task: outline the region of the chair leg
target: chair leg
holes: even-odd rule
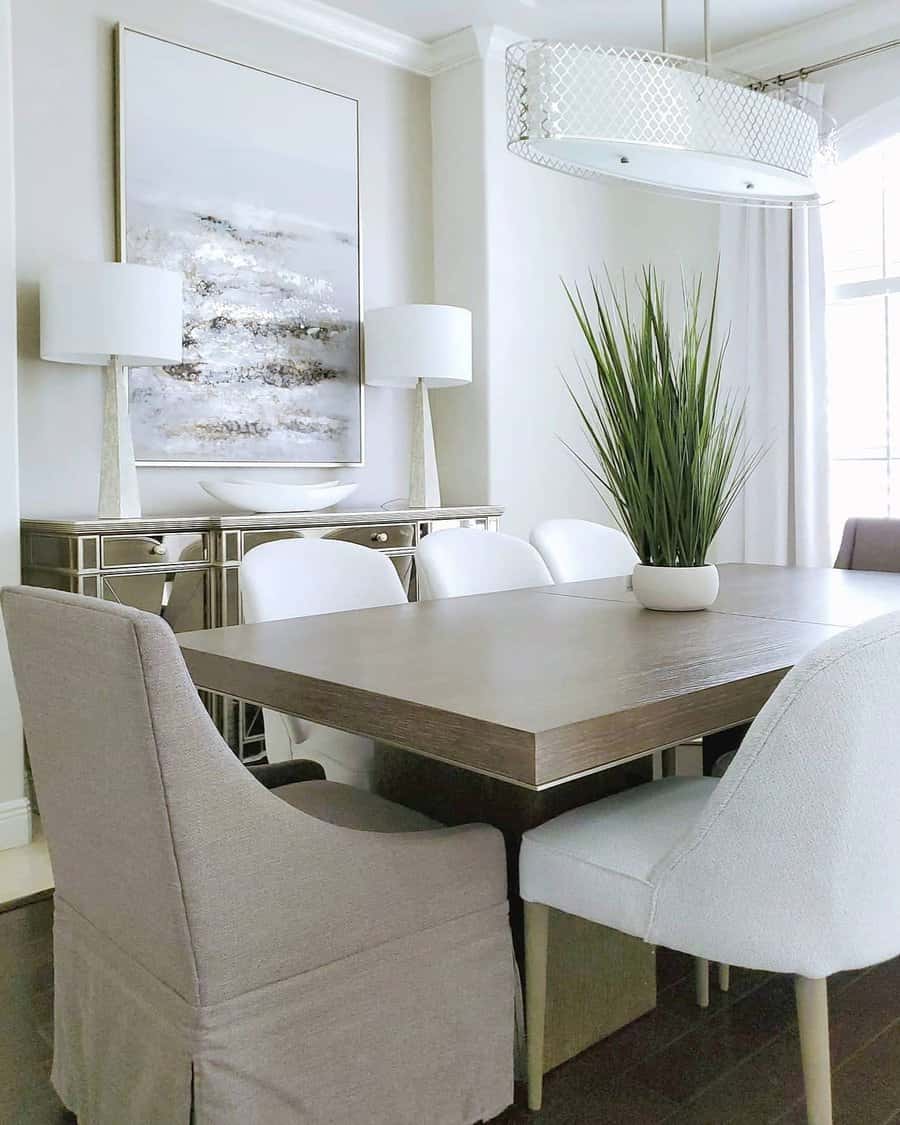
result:
[[[727,993],[730,988],[730,965],[720,963],[718,966],[718,978],[720,991]]]
[[[709,960],[696,957],[694,959],[696,994],[696,1000],[699,1007],[704,1008],[708,1008],[710,1000],[709,981]]]
[[[526,1028],[529,1110],[541,1109],[544,1066],[544,1030],[545,1022],[549,909],[546,905],[524,901],[526,994]]]
[[[808,1125],[832,1125],[832,1096],[831,1085],[827,980],[796,977],[795,988],[806,1099]]]

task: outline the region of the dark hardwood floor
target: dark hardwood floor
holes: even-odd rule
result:
[[[552,1073],[545,1082],[545,1109],[537,1115],[517,1106],[504,1113],[493,1125],[748,1125],[803,1125],[805,1120],[799,1052],[790,979],[736,970],[728,996],[713,989],[711,1007],[704,1013],[695,1007],[689,958],[659,950],[660,999],[657,1010]],[[63,1110],[48,1081],[52,1046],[52,903],[45,901],[0,914],[0,1121],[5,1125],[61,1125],[75,1120]],[[865,971],[840,975],[831,981],[831,1013],[836,1125],[900,1125],[900,963],[899,959]]]

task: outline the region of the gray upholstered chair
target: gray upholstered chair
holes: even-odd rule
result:
[[[845,524],[842,539],[834,567],[840,569],[892,572],[900,572],[900,519],[876,518],[851,518]]]
[[[226,747],[199,701],[171,630],[161,619],[134,609],[67,594],[19,587],[3,590],[2,606],[28,743],[56,880],[54,1086],[82,1125],[313,1125],[325,1124],[459,1125],[493,1117],[512,1101],[514,967],[508,919],[504,846],[500,833],[484,825],[445,829],[409,810],[343,785],[319,780],[268,790],[256,782]]]

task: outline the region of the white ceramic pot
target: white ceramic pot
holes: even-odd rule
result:
[[[633,576],[633,588],[636,598],[645,608],[666,611],[689,611],[706,609],[715,601],[719,588],[719,578],[717,568],[712,564],[695,567],[667,567],[639,564],[635,565]]]

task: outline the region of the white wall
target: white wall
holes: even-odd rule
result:
[[[505,506],[504,530],[523,537],[542,519],[569,516],[611,522],[605,507],[560,438],[582,446],[580,427],[562,377],[578,378],[574,355],[587,352],[560,282],[589,284],[589,271],[634,274],[650,263],[678,290],[682,269],[689,277],[697,268],[712,276],[716,259],[718,208],[713,205],[675,200],[622,185],[606,185],[577,179],[527,163],[506,151],[503,53],[489,48],[485,59],[433,80],[433,134],[435,150],[435,227],[437,244],[436,265],[452,253],[456,271],[468,280],[478,339],[487,334],[487,347],[475,375],[486,387],[446,391],[432,397],[445,501],[462,502],[469,491],[485,487],[478,459],[487,448],[487,487],[482,499]],[[453,206],[463,197],[477,201],[471,208],[471,224]],[[480,197],[472,178],[481,180]]]
[[[487,247],[487,193],[485,159],[483,70],[480,60],[473,60],[437,76],[432,82],[431,99],[433,156],[434,298],[437,303],[463,306],[473,311],[473,380],[471,385],[430,392],[444,503],[488,503],[490,498],[489,413],[488,409],[489,335],[488,281],[485,258]]]
[[[506,530],[524,536],[540,520],[557,517],[578,517],[610,522],[604,505],[562,440],[587,453],[576,411],[564,381],[576,387],[580,379],[575,356],[586,361],[588,352],[559,279],[588,288],[590,271],[619,275],[624,271],[629,283],[645,264],[653,264],[677,296],[681,269],[689,276],[699,267],[709,276],[715,269],[717,207],[693,202],[678,202],[627,187],[599,185],[536,167],[504,152],[498,161],[503,172],[495,179],[497,221],[493,227],[490,278],[491,340],[491,500],[507,505]]]
[[[16,415],[15,270],[11,40],[9,0],[0,0],[0,585],[19,581],[18,482]],[[30,838],[30,812],[24,795],[23,744],[14,687],[3,630],[0,622],[0,849],[28,843]]]
[[[365,302],[366,306],[432,300],[430,103],[429,80],[199,0],[13,0],[20,353],[21,504],[24,515],[67,518],[95,514],[100,451],[101,381],[97,370],[42,363],[38,357],[37,279],[44,264],[59,259],[113,259],[115,246],[112,40],[116,20],[360,99],[361,187]],[[360,470],[339,470],[339,475],[362,481],[353,507],[406,496],[411,394],[374,388],[367,391],[366,466]],[[139,475],[145,514],[210,511],[214,506],[195,482],[203,477],[246,475],[248,470],[141,469]],[[312,479],[333,475],[333,470],[249,470],[273,478]]]

